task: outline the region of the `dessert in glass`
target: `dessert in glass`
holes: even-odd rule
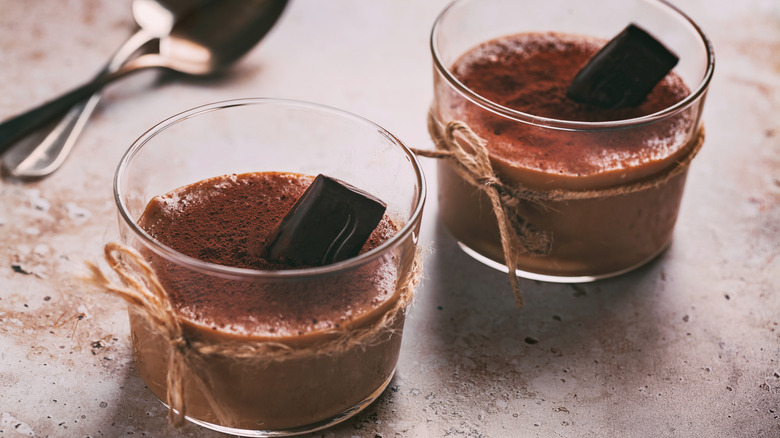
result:
[[[445,9],[435,21],[430,40],[434,64],[434,99],[429,116],[429,125],[436,140],[454,123],[467,127],[485,146],[493,173],[499,180],[501,195],[512,202],[502,204],[512,230],[510,254],[518,276],[545,281],[584,282],[626,273],[654,259],[669,246],[680,206],[689,163],[703,143],[702,108],[715,64],[709,40],[688,16],[664,1],[622,0],[591,1],[557,0],[542,2],[497,0],[458,0]],[[619,107],[608,107],[573,100],[566,92],[577,74],[606,43],[630,24],[641,28],[680,59],[678,63],[641,101]],[[507,271],[506,256],[496,215],[485,189],[496,184],[483,177],[470,182],[457,170],[461,163],[441,160],[438,165],[440,219],[466,252],[485,263]],[[472,148],[464,138],[456,135],[454,139],[467,150]]]
[[[122,246],[107,247],[107,254],[124,268],[125,283],[136,286],[129,311],[135,362],[140,376],[155,395],[170,406],[174,421],[182,418],[221,432],[245,436],[280,436],[308,432],[331,426],[359,412],[379,396],[394,374],[400,348],[404,320],[420,268],[417,242],[425,195],[425,181],[415,157],[400,140],[374,123],[340,110],[304,102],[268,99],[243,99],[204,105],[167,119],[139,137],[126,153],[116,172],[114,192],[118,208]],[[380,200],[383,206],[364,243],[358,244],[356,254],[315,262],[292,263],[289,258],[270,258],[267,253],[280,222],[291,213],[318,174],[340,182],[339,189],[359,190]],[[351,226],[364,220],[360,203],[349,214]],[[326,226],[314,220],[315,232]]]

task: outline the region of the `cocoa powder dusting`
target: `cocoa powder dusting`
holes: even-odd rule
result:
[[[678,102],[691,93],[680,77],[672,73],[659,83],[641,104],[635,107],[611,109],[576,102],[566,97],[566,90],[577,73],[607,41],[590,37],[553,33],[529,33],[509,36],[483,43],[465,54],[451,68],[456,78],[477,94],[503,106],[536,116],[564,120],[590,122],[622,120],[645,116],[662,110]],[[567,141],[565,135],[557,135],[553,142],[546,135],[528,125],[502,118],[486,111],[475,111],[472,105],[454,95],[452,106],[454,120],[463,120],[482,137],[486,139],[491,153],[503,159],[527,168],[564,175],[581,176],[628,167],[650,161],[663,159],[674,153],[682,145],[674,143],[678,127],[685,125],[681,119],[689,116],[682,114],[678,119],[652,127],[658,134],[648,136],[646,132],[640,133],[642,140],[635,141],[630,138],[631,132],[619,143],[603,141],[603,136],[593,135],[589,143],[583,143],[584,135]],[[646,141],[648,137],[659,141]]]
[[[598,50],[604,45],[605,41],[595,38],[552,33],[548,34],[521,34],[486,43],[472,50],[453,67],[453,73],[468,87],[484,97],[507,107],[538,116],[566,120],[590,122],[630,119],[657,112],[684,98],[689,92],[678,76],[670,75],[657,85],[640,105],[628,108],[608,109],[571,100],[566,95],[566,90],[577,73]]]
[[[195,324],[261,335],[301,334],[342,324],[380,305],[392,295],[395,264],[393,255],[365,265],[346,274],[326,276],[312,281],[281,280],[277,281],[259,280],[255,281],[228,279],[196,272],[154,255],[150,250],[141,250],[151,264],[182,315]],[[138,224],[159,242],[185,255],[210,263],[247,269],[268,270],[283,270],[291,267],[269,262],[261,257],[266,238],[312,181],[313,177],[287,173],[264,172],[221,176],[197,182],[151,199]],[[395,225],[386,215],[364,246],[362,252],[368,251],[382,244],[398,230]]]

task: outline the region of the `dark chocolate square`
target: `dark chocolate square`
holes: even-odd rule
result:
[[[648,33],[632,23],[596,53],[578,73],[567,90],[567,96],[573,100],[606,108],[620,108],[638,106],[652,90],[678,62],[678,57]]]
[[[264,257],[269,260],[297,267],[326,265],[357,256],[361,249],[381,220],[386,209],[386,204],[372,195],[342,181],[319,174],[313,182],[296,202],[269,238]]]

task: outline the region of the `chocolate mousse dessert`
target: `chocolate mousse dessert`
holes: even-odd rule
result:
[[[287,272],[336,263],[374,249],[392,237],[400,228],[385,214],[382,202],[335,180],[288,173],[262,172],[215,177],[191,184],[151,199],[138,223],[155,241],[199,262],[259,271],[256,278],[223,276],[183,266],[147,249],[141,250],[167,292],[183,327],[183,336],[191,346],[197,343],[218,347],[237,346],[230,354],[222,352],[188,362],[191,370],[183,376],[184,402],[187,417],[219,426],[244,430],[291,430],[328,421],[373,400],[385,388],[394,372],[400,346],[406,296],[400,288],[398,253],[392,253],[334,274],[327,272],[312,276],[283,274]],[[167,400],[171,342],[152,328],[139,311],[131,309],[130,316],[136,366],[147,385],[162,400]],[[337,225],[335,236],[327,235],[339,219],[348,224]],[[299,237],[307,239],[303,246],[295,243]],[[320,255],[313,254],[318,245],[323,247]],[[346,217],[336,218],[346,208]],[[358,244],[353,236],[363,234]]]
[[[607,122],[634,119],[653,114],[675,105],[691,93],[688,87],[674,72],[666,73],[677,60],[673,55],[652,53],[648,56],[664,56],[665,69],[639,99],[632,92],[602,101],[592,97],[615,85],[615,77],[605,79],[591,91],[576,87],[577,81],[592,81],[584,68],[606,49],[604,40],[585,36],[560,33],[520,33],[488,41],[464,53],[450,68],[451,75],[470,92],[507,110],[525,113],[525,119],[513,119],[474,103],[440,74],[435,75],[436,98],[432,112],[440,122],[461,121],[485,141],[494,172],[507,187],[541,193],[539,201],[521,199],[511,213],[549,238],[550,247],[543,255],[521,250],[513,255],[519,271],[555,279],[595,278],[622,273],[654,258],[669,244],[685,182],[685,171],[662,177],[696,147],[697,114],[684,111],[662,119],[618,129],[582,129],[556,126],[556,121],[583,122]],[[485,192],[465,182],[448,163],[439,162],[440,216],[456,239],[478,253],[499,263],[505,263],[496,218]],[[629,58],[624,64],[636,70],[653,70]],[[633,25],[611,43],[635,36]],[[641,190],[630,185],[659,179]]]

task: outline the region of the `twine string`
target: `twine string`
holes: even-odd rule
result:
[[[413,292],[421,277],[422,267],[419,249],[413,256],[410,269],[397,281],[396,289],[398,298],[390,309],[370,324],[362,328],[335,328],[324,334],[325,341],[311,346],[294,348],[281,342],[242,341],[214,342],[195,341],[186,337],[171,298],[160,282],[153,269],[140,253],[134,249],[112,241],[105,246],[104,255],[109,267],[119,277],[119,282],[110,278],[95,263],[87,262],[90,275],[86,280],[91,285],[122,298],[130,305],[134,307],[155,332],[164,336],[169,345],[170,352],[166,384],[169,419],[174,426],[182,426],[187,412],[186,402],[188,389],[184,383],[185,377],[194,379],[195,385],[222,424],[229,425],[235,422],[231,414],[215,397],[211,375],[208,371],[208,358],[215,356],[240,360],[250,364],[260,365],[267,362],[312,357],[316,355],[341,353],[356,347],[374,345],[393,333],[395,321],[403,317],[413,298]]]
[[[498,225],[503,255],[516,306],[521,308],[524,304],[521,288],[516,274],[517,266],[516,255],[522,253],[538,256],[548,255],[552,249],[553,237],[550,233],[530,223],[522,217],[519,207],[529,203],[548,208],[550,203],[612,197],[658,187],[686,170],[702,146],[704,138],[704,127],[699,128],[696,140],[691,150],[665,171],[648,178],[622,185],[593,190],[568,190],[564,189],[536,190],[524,186],[515,180],[511,185],[502,181],[493,170],[486,141],[477,135],[466,123],[456,120],[445,123],[438,119],[431,108],[428,114],[428,129],[436,150],[410,149],[418,156],[446,160],[461,179],[485,193],[489,199]]]

